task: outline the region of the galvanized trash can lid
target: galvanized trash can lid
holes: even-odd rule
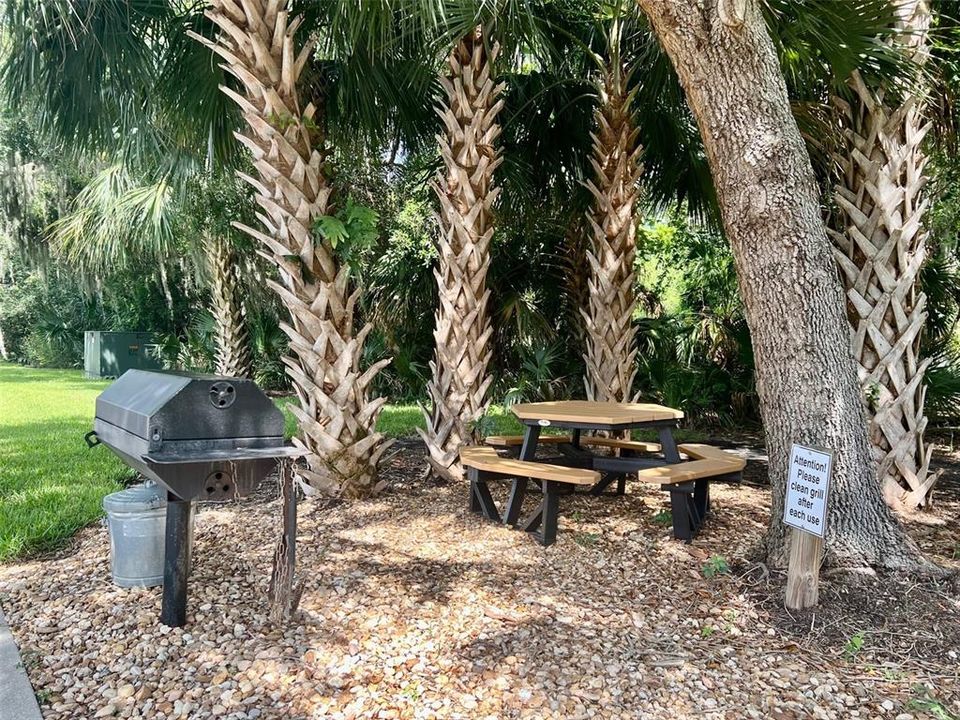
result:
[[[147,483],[129,487],[125,489],[111,494],[104,497],[102,504],[104,511],[111,514],[122,513],[131,513],[157,509],[166,505],[166,493],[154,483]]]

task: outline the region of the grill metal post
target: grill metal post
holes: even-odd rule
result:
[[[302,588],[295,584],[297,508],[297,497],[292,468],[289,461],[282,461],[279,470],[279,481],[283,512],[283,532],[275,550],[268,594],[271,604],[271,615],[274,622],[281,624],[289,620],[296,610]]]
[[[184,500],[168,492],[165,539],[164,579],[160,622],[170,627],[183,627],[186,622],[187,587],[190,568],[189,536],[193,507],[190,501]]]

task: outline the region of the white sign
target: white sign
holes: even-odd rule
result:
[[[783,519],[784,523],[822,538],[825,533],[828,491],[831,477],[833,456],[831,452],[794,444],[791,453]]]

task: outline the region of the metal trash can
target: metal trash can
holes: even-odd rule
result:
[[[120,587],[150,587],[163,585],[166,503],[166,492],[151,481],[110,494],[103,499],[103,508],[107,515],[110,536],[112,580]]]

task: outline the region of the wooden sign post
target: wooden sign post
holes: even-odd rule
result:
[[[786,592],[786,607],[794,611],[815,606],[818,602],[819,575],[826,525],[829,490],[833,466],[833,455],[831,451],[794,444],[792,448],[784,507],[784,523],[791,526],[791,545]]]

